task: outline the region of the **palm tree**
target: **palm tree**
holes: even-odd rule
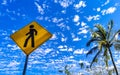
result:
[[[59,70],[60,73],[65,73],[67,75],[71,75],[71,72],[68,70],[72,67],[69,67],[67,64],[64,68],[64,70]]]
[[[113,26],[113,21],[111,20],[108,24],[107,29],[103,29],[105,28],[100,24],[96,24],[95,27],[97,29],[91,30],[92,35],[90,40],[87,42],[86,46],[90,46],[90,44],[94,42],[95,44],[96,42],[96,46],[92,47],[88,52],[86,55],[87,56],[92,53],[95,52],[96,52],[96,53],[90,65],[90,68],[92,66],[94,62],[97,62],[98,58],[98,56],[102,55],[104,57],[104,61],[107,68],[108,66],[108,61],[111,57],[111,60],[113,64],[116,74],[117,75],[118,75],[117,67],[116,67],[113,57],[111,50],[111,46],[112,47],[114,43],[114,39],[117,33],[118,34],[120,31],[119,29],[112,37],[112,33],[111,33]]]

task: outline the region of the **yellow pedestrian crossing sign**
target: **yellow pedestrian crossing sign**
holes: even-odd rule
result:
[[[29,24],[23,28],[17,31],[11,35],[11,37],[16,43],[23,51],[26,55],[28,55],[32,52],[38,47],[41,45],[51,37],[52,37],[52,34],[45,29],[36,22],[33,22]]]

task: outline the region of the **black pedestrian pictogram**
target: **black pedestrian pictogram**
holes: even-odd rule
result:
[[[28,43],[28,41],[31,37],[31,47],[34,47],[35,45],[34,39],[34,35],[37,35],[37,31],[34,29],[34,25],[30,25],[29,28],[30,28],[28,34],[27,32],[26,36],[29,35],[26,39],[24,45],[24,47],[26,47]]]

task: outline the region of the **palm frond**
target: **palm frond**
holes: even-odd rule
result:
[[[108,61],[110,58],[108,54],[108,50],[105,46],[104,48],[104,52],[103,56],[105,57],[104,60],[106,67],[108,67]]]
[[[116,75],[118,75],[118,73],[117,68],[113,59],[112,53],[110,49],[110,48],[116,41],[115,42],[115,37],[119,32],[120,34],[120,30],[118,30],[112,37],[111,34],[113,33],[111,33],[113,26],[113,21],[111,20],[108,24],[108,30],[106,31],[102,25],[98,24],[95,25],[96,28],[98,28],[93,31],[92,32],[92,39],[88,41],[88,44],[87,42],[86,46],[90,46],[91,43],[95,41],[96,44],[97,42],[98,48],[97,47],[95,48],[95,47],[90,50],[86,55],[88,55],[92,53],[94,53],[92,52],[96,50],[95,49],[98,49],[97,53],[96,53],[91,62],[90,67],[91,69],[91,65],[92,66],[94,62],[97,62],[99,57],[98,57],[101,53],[102,51],[104,59],[104,61],[107,68],[109,65],[108,66],[109,62],[108,62],[111,56],[111,58],[112,62],[115,69]]]
[[[86,56],[88,56],[88,55],[93,53],[94,52],[98,49],[98,46],[96,46],[92,48],[87,52]]]
[[[103,46],[101,41],[100,43],[99,41],[98,49],[101,50],[102,50],[102,46]]]
[[[63,70],[59,70],[58,72],[63,73],[64,71]]]
[[[95,25],[95,26],[102,35],[104,38],[105,40],[106,38],[106,32],[104,28],[99,24]]]
[[[110,22],[108,22],[108,29],[112,30],[111,29],[113,28],[113,24],[114,24],[113,20],[110,20]]]
[[[90,46],[91,43],[98,40],[97,38],[91,38],[86,44],[87,47]]]
[[[113,28],[113,23],[114,25],[113,20],[111,20],[108,24],[108,32],[107,39],[109,40],[112,28]]]
[[[108,52],[108,49],[106,48],[104,48],[104,51],[103,56],[106,56]]]
[[[68,69],[68,65],[66,65],[65,68],[65,74],[70,75],[71,75],[70,71]]]
[[[107,54],[106,56],[105,54],[105,60],[104,60],[107,68],[108,66],[108,61],[110,58],[111,57]]]
[[[96,30],[98,31],[94,31],[100,36],[98,38],[102,39],[100,40],[106,39],[106,37],[103,33],[102,34],[100,30]]]
[[[92,38],[96,38],[100,40],[102,40],[106,38],[102,36],[105,36],[98,30],[94,31],[92,34]]]
[[[114,46],[115,50],[120,51],[120,44],[119,43],[115,43]]]
[[[101,37],[98,33],[97,34],[95,30],[93,33],[92,31],[92,38],[97,38]]]
[[[105,59],[104,58],[105,65],[108,69],[108,61],[109,60]]]
[[[83,67],[84,69],[84,63],[83,62],[79,63],[79,64],[82,70]]]
[[[102,47],[105,47],[107,45],[107,41],[106,40],[103,40],[98,42],[99,43],[98,48],[100,50],[102,50]]]
[[[65,74],[70,75],[71,75],[70,71],[69,70],[65,70]]]
[[[119,32],[120,34],[120,30],[118,30],[110,40],[110,44],[111,43],[114,41],[115,37]]]
[[[92,61],[90,65],[90,69],[92,65],[95,61],[97,57],[100,53],[102,50],[99,50],[96,54]]]

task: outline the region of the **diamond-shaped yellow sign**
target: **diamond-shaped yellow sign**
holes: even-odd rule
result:
[[[12,33],[11,37],[16,43],[24,52],[27,56],[28,55],[32,52],[38,47],[44,43],[46,41],[53,35],[50,33],[36,22],[33,22],[29,24],[23,28],[19,30],[13,34]]]

